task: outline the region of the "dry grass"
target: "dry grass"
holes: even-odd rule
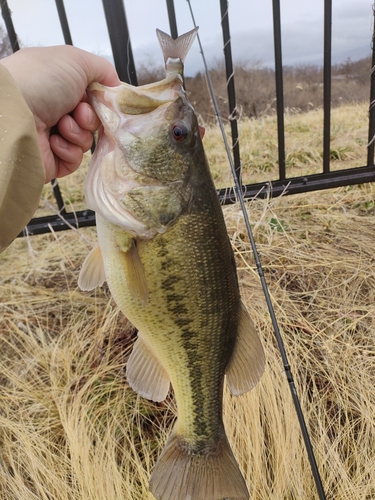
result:
[[[285,122],[286,177],[293,177],[322,172],[323,145],[323,111],[319,109],[300,114],[296,109],[290,109],[286,111]],[[278,179],[278,155],[277,122],[275,114],[257,119],[244,119],[239,122],[240,149],[243,172],[243,183],[248,184]],[[335,170],[358,166],[364,166],[366,162],[366,149],[368,129],[368,104],[354,104],[332,109],[331,118],[331,170]],[[218,127],[212,127],[207,130],[206,150],[213,173],[214,180],[218,188],[225,187],[231,184],[231,175],[225,150]],[[226,128],[229,138],[229,127]]]
[[[115,306],[105,288],[90,295],[79,292],[76,284],[78,267],[87,251],[87,245],[76,232],[57,235],[57,240],[50,236],[35,237],[30,242],[17,240],[2,258],[0,343],[2,355],[0,363],[1,390],[0,431],[0,496],[4,499],[115,499],[146,498],[148,480],[159,440],[165,439],[165,428],[170,419],[169,403],[155,407],[137,397],[126,385],[125,363],[135,331]],[[94,230],[86,230],[86,238],[94,239]],[[23,256],[23,263],[14,256]],[[151,431],[155,422],[155,432]]]
[[[328,499],[372,499],[375,495],[375,481],[372,473],[375,463],[375,334],[374,329],[375,309],[374,302],[375,278],[372,245],[375,235],[373,209],[368,210],[369,201],[374,199],[373,185],[361,188],[345,189],[281,199],[270,202],[254,202],[250,208],[250,216],[255,222],[255,235],[267,279],[269,283],[279,325],[283,334],[315,450]],[[308,463],[301,442],[296,418],[271,329],[250,249],[235,207],[227,209],[227,219],[239,260],[239,272],[243,293],[264,337],[268,360],[268,369],[260,384],[253,393],[231,403],[232,413],[239,422],[232,427],[243,438],[246,429],[250,443],[238,448],[246,450],[242,458],[249,468],[248,479],[254,486],[254,498],[291,499],[316,499]]]
[[[175,416],[173,398],[157,406],[137,397],[127,386],[124,368],[134,331],[116,307],[105,287],[90,294],[77,290],[78,270],[95,236],[94,228],[16,240],[0,257],[0,380],[0,498],[6,500],[148,500],[147,486],[150,472]],[[373,249],[375,245],[374,185],[366,185],[269,200],[256,200],[247,204],[258,248],[301,401],[328,500],[369,500],[375,498],[375,279]],[[249,394],[235,399],[225,392],[225,417],[228,434],[254,500],[313,500],[317,498],[292,401],[239,208],[233,205],[224,209],[229,234],[235,249],[242,295],[259,329],[267,355],[267,369],[259,385]],[[76,190],[77,204],[83,201],[76,182],[69,180]],[[210,142],[216,133],[208,130],[207,147],[212,156]],[[242,150],[254,140],[243,135]],[[298,115],[295,119],[308,121],[309,117]]]
[[[323,109],[316,109],[303,114],[294,109],[287,109],[285,116],[286,177],[294,177],[322,172],[323,142]],[[278,148],[276,115],[268,115],[258,119],[243,119],[239,121],[240,148],[243,173],[243,183],[248,184],[278,179]],[[368,104],[353,104],[332,109],[331,118],[331,170],[336,170],[365,165],[367,160],[366,148],[368,135]],[[228,164],[228,159],[219,128],[215,126],[207,126],[204,140],[205,148],[216,186],[220,188],[232,185],[231,173]],[[59,181],[68,211],[85,209],[83,186],[90,155],[86,155],[82,167],[74,174]],[[43,193],[45,201],[41,203],[39,215],[53,212],[49,206],[54,200],[50,186],[46,186]],[[230,129],[227,125],[226,130],[230,144]]]

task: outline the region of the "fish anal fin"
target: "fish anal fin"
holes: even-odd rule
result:
[[[170,381],[167,373],[143,338],[141,334],[139,333],[126,367],[127,380],[132,389],[145,398],[154,401],[159,402],[164,400],[168,393],[170,385]]]
[[[118,235],[116,242],[120,251],[122,252],[127,279],[131,294],[135,302],[140,301],[144,307],[147,305],[149,292],[144,268],[138,252],[135,240],[124,233],[122,236]]]
[[[89,291],[99,286],[103,285],[106,279],[101,251],[100,247],[97,242],[92,249],[86,257],[84,261],[79,275],[78,282],[78,286],[84,291]]]
[[[238,329],[238,333],[233,353],[226,370],[226,378],[228,386],[232,395],[240,395],[245,393],[252,389],[259,381],[264,371],[265,365],[265,357],[262,345],[254,325],[244,305],[241,302]]]
[[[225,435],[213,446],[201,452],[194,452],[180,435],[172,433],[165,446],[156,464],[150,480],[150,491],[157,500],[185,499],[194,500],[221,500],[225,499],[248,500],[249,494],[246,485]]]

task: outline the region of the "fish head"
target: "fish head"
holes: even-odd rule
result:
[[[123,83],[117,87],[105,87],[95,82],[88,89],[89,98],[102,123],[96,149],[91,162],[85,184],[85,195],[88,206],[109,221],[124,228],[139,237],[150,238],[164,231],[182,215],[188,211],[192,196],[190,181],[195,156],[202,148],[200,133],[194,110],[186,97],[181,74],[171,71],[163,81],[138,87]]]

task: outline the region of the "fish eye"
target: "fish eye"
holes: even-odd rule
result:
[[[174,140],[178,142],[182,142],[188,135],[189,131],[186,125],[182,123],[177,123],[172,126],[172,133]]]

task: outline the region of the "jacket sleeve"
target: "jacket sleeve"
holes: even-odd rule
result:
[[[38,206],[45,179],[45,172],[38,143],[34,117],[15,82],[6,68],[0,62],[0,252],[4,250],[17,236],[31,219]]]

